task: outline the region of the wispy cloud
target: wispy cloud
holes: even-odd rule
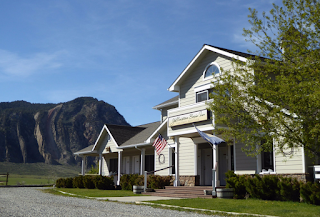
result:
[[[15,53],[0,49],[0,75],[8,77],[24,77],[22,78],[28,77],[36,73],[58,68],[64,64],[58,60],[62,58],[60,57],[65,54],[65,51],[60,51],[52,53],[38,53],[30,55],[26,57],[21,56]]]

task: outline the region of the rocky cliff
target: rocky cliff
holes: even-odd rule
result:
[[[0,162],[6,161],[7,162],[23,163],[44,162],[50,164],[74,164],[81,159],[76,159],[73,153],[94,143],[98,136],[102,128],[103,124],[129,125],[122,116],[117,111],[114,106],[90,97],[82,97],[65,103],[55,104],[33,104],[23,101],[17,101],[9,103],[0,103]]]

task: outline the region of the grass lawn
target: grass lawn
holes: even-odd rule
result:
[[[246,213],[266,215],[281,216],[287,216],[292,217],[301,216],[316,217],[320,216],[320,206],[310,205],[304,203],[292,202],[272,201],[268,201],[252,199],[245,200],[227,199],[204,199],[198,198],[196,199],[167,200],[157,201],[150,201],[151,203],[158,204],[163,204],[179,206],[184,207],[188,207],[204,209],[216,210],[230,212]]]
[[[91,189],[87,189],[69,188],[56,188],[52,189],[48,189],[44,192],[58,194],[62,195],[63,194],[57,191],[61,191],[69,193],[74,194],[81,197],[117,197],[136,196],[140,196],[142,195],[140,194],[133,194],[133,192],[129,190],[107,190]],[[143,195],[141,196],[146,196],[147,195]]]
[[[53,184],[55,183],[55,179],[54,177],[46,176],[28,175],[23,175],[11,174],[10,176],[9,174],[8,185],[34,185],[49,184]],[[1,177],[1,181],[5,181],[5,177]],[[2,184],[5,185],[5,183]]]
[[[9,173],[8,185],[29,185],[50,184],[54,184],[55,180],[61,177],[73,177],[78,175],[81,169],[79,166],[61,165],[52,165],[41,163],[18,163],[0,162],[0,174],[4,174]],[[0,182],[5,181],[6,177],[0,177]],[[5,185],[5,183],[0,183],[0,185]]]
[[[59,165],[53,165],[42,163],[16,163],[4,162],[0,162],[0,174],[5,174],[9,171],[9,179],[12,174],[23,175],[49,176],[56,177],[73,177],[79,174],[81,170],[81,166]]]

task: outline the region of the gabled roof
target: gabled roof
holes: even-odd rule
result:
[[[157,122],[136,126],[137,127],[119,125],[105,124],[102,129],[94,145],[89,146],[85,148],[74,153],[76,155],[98,153],[99,145],[100,145],[99,140],[104,139],[106,135],[110,134],[111,138],[119,149],[124,148],[127,146],[131,146],[148,145],[151,143],[149,138],[155,131],[160,126],[161,122]]]
[[[255,55],[245,53],[228,49],[223,48],[215,46],[204,44],[202,48],[201,49],[187,66],[173,83],[168,89],[170,91],[175,92],[179,92],[180,87],[180,83],[182,80],[182,78],[189,74],[193,66],[200,61],[203,56],[209,51],[213,52],[235,59],[245,62],[250,58],[255,58]],[[264,59],[261,57],[260,57],[260,58]]]
[[[170,106],[174,105],[178,105],[179,101],[179,96],[180,95],[176,96],[168,100],[153,107],[153,109],[157,109],[157,110]]]
[[[127,126],[115,125],[106,125],[106,126],[109,130],[117,145],[120,146],[133,137],[138,134],[142,132],[146,128],[138,127]]]
[[[155,122],[143,125],[137,126],[137,128],[140,128],[144,130],[142,130],[131,138],[120,145],[119,144],[120,148],[125,146],[132,145],[137,145],[145,143],[150,143],[150,141],[148,141],[148,139],[160,125],[162,123],[159,121],[157,122]]]

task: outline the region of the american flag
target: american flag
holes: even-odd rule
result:
[[[155,146],[156,152],[159,155],[163,149],[164,149],[167,144],[167,142],[161,135],[160,133],[159,135],[155,141],[154,140],[153,146]]]

